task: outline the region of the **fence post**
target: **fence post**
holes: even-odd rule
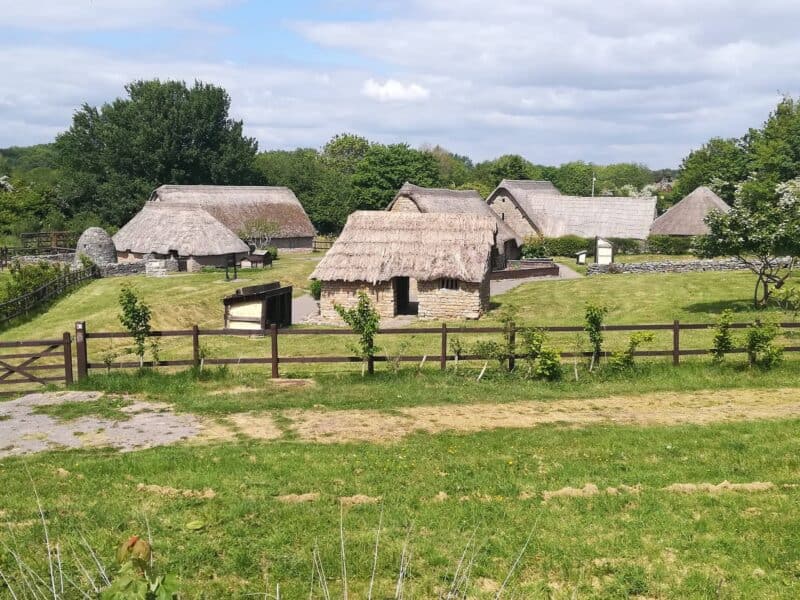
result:
[[[200,355],[199,332],[199,327],[195,324],[192,328],[192,335],[193,357],[193,362],[194,368],[198,369],[200,366]]]
[[[75,323],[76,335],[76,345],[77,373],[79,382],[84,381],[88,376],[88,355],[86,335],[86,324],[83,320]]]
[[[508,326],[508,347],[509,351],[508,362],[508,368],[509,372],[513,371],[515,367],[516,338],[516,327],[514,322],[510,322]]]
[[[271,323],[271,343],[272,375],[271,373],[272,378],[280,378],[278,363],[279,365],[278,348],[278,328],[277,323]]]
[[[442,323],[441,328],[441,345],[440,368],[442,371],[446,371],[447,361],[447,327],[446,323]]]
[[[674,320],[673,325],[673,365],[677,367],[680,363],[680,324],[678,320]]]
[[[73,369],[72,360],[71,335],[67,332],[63,332],[63,356],[64,362],[65,384],[70,385],[73,383]]]

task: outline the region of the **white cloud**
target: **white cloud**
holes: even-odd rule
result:
[[[430,95],[429,90],[416,83],[404,84],[398,80],[390,79],[382,84],[371,78],[364,82],[362,89],[362,94],[367,97],[382,102],[413,102],[427,99]]]

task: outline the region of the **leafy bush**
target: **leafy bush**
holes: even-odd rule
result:
[[[613,353],[608,365],[609,370],[616,372],[620,372],[630,370],[635,366],[635,358],[634,354],[641,344],[653,341],[654,336],[652,332],[639,331],[632,334],[629,339],[628,345],[624,350]]]
[[[769,369],[776,365],[782,360],[783,350],[774,344],[774,340],[780,334],[780,328],[776,323],[768,322],[761,322],[757,321],[748,327],[745,334],[745,345],[750,366],[757,366],[765,369]]]
[[[490,360],[497,360],[502,368],[508,359],[508,350],[507,345],[492,341],[478,341],[474,343],[472,350],[474,354],[483,359]]]
[[[711,352],[715,363],[719,363],[723,361],[726,353],[730,352],[735,348],[731,328],[733,321],[733,313],[730,309],[726,309],[721,313],[716,322],[714,329],[713,343]]]
[[[311,282],[309,287],[311,296],[316,300],[320,300],[321,296],[322,288],[322,281],[314,279]]]
[[[643,252],[645,245],[642,240],[626,238],[613,238],[606,238],[614,246],[614,253],[619,255],[632,254],[639,254]],[[592,241],[592,245],[594,245],[594,241]]]
[[[592,350],[592,356],[590,366],[590,371],[599,361],[602,350],[603,335],[602,331],[604,319],[608,311],[607,307],[588,303],[586,307],[584,321],[584,329],[588,335]]]
[[[66,273],[68,267],[57,264],[41,261],[34,264],[25,264],[15,261],[9,268],[9,277],[3,284],[1,300],[6,301],[31,292]]]
[[[654,254],[675,255],[690,254],[695,241],[694,237],[659,235],[652,235],[647,238],[646,245],[647,251]]]
[[[574,256],[577,252],[585,250],[589,252],[589,256],[594,254],[594,240],[590,238],[585,238],[571,235],[554,238],[534,237],[526,239],[522,249],[522,256],[525,258],[541,258],[551,256]]]
[[[552,348],[542,347],[539,353],[533,369],[533,376],[537,379],[545,379],[549,381],[558,381],[562,379],[563,375],[563,368],[561,362],[561,357],[559,352]]]
[[[360,338],[355,350],[363,361],[371,367],[371,361],[378,349],[375,344],[374,338],[378,331],[380,318],[367,295],[363,292],[358,293],[358,302],[355,308],[347,309],[335,303],[334,308],[341,317]]]

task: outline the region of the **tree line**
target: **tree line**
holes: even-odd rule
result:
[[[624,163],[600,166],[578,160],[557,166],[537,165],[514,153],[478,163],[437,145],[415,148],[405,144],[381,144],[351,133],[336,135],[320,148],[259,151],[257,142],[243,134],[243,122],[230,117],[230,97],[224,89],[211,83],[150,80],[132,82],[125,87],[125,95],[99,107],[84,104],[75,111],[71,126],[50,144],[0,149],[0,175],[10,175],[7,186],[0,188],[0,235],[13,236],[25,231],[69,229],[79,231],[96,224],[113,230],[128,221],[138,211],[154,189],[163,184],[267,185],[289,186],[297,195],[319,232],[337,232],[354,209],[383,209],[403,183],[477,190],[485,197],[503,179],[542,179],[552,181],[564,194],[589,195],[594,181],[596,193],[631,195],[672,173],[668,170],[654,172],[642,164]]]

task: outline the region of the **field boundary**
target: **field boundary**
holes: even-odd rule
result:
[[[280,378],[280,364],[358,363],[363,361],[359,356],[280,356],[280,339],[284,336],[310,335],[317,336],[354,336],[350,329],[318,328],[301,329],[295,328],[278,328],[276,324],[267,329],[248,330],[228,329],[203,329],[195,325],[191,329],[152,331],[150,337],[180,337],[191,338],[192,358],[160,361],[131,361],[100,363],[89,361],[89,339],[123,339],[133,337],[129,332],[90,332],[85,322],[77,322],[75,332],[77,375],[79,381],[86,379],[90,369],[120,369],[159,366],[246,365],[262,364],[271,365],[271,378]],[[385,328],[378,331],[378,335],[439,335],[441,340],[440,353],[431,355],[376,355],[366,360],[368,371],[373,372],[375,362],[419,362],[429,359],[438,362],[441,370],[446,370],[448,362],[486,360],[483,356],[472,354],[454,355],[448,352],[449,335],[505,334],[513,343],[520,328],[513,323],[508,327],[463,327],[451,328],[444,322],[438,327],[411,328]],[[677,320],[670,324],[608,325],[602,327],[602,331],[672,331],[672,342],[669,348],[654,350],[637,350],[632,355],[644,357],[671,357],[673,365],[678,366],[682,357],[708,355],[712,349],[704,348],[686,348],[681,346],[681,333],[685,331],[710,329],[716,326],[712,323],[684,323]],[[262,336],[270,340],[269,356],[243,357],[201,357],[200,338],[209,336]],[[569,333],[586,331],[580,326],[546,326],[535,328],[545,332]],[[593,352],[561,352],[562,358],[591,357]],[[515,353],[507,357],[509,371],[514,369],[516,359],[524,359],[527,355]],[[782,329],[800,329],[800,322],[779,323]],[[746,329],[752,323],[732,323],[730,329]],[[800,346],[787,346],[782,348],[784,352],[800,352]],[[728,352],[734,354],[747,353],[745,348],[736,348]],[[603,352],[601,357],[608,357],[610,352]]]
[[[99,269],[94,265],[82,269],[72,270],[58,277],[27,293],[11,299],[0,304],[0,325],[31,312],[46,303],[70,291],[86,281],[99,277]]]

